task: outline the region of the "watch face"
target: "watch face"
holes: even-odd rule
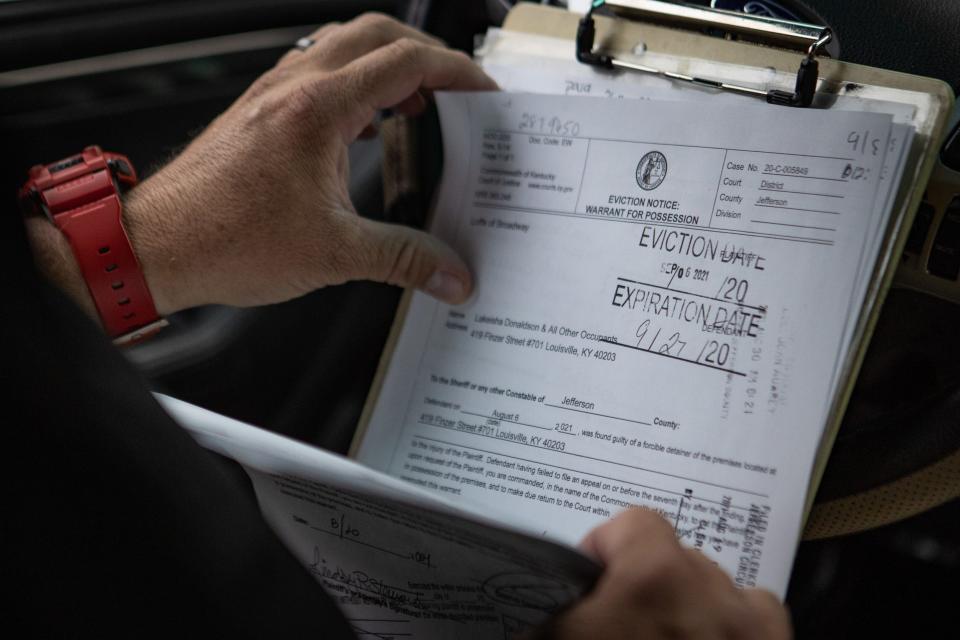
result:
[[[69,158],[48,166],[48,169],[51,174],[54,174],[76,165],[81,164],[84,160],[82,155],[79,155]]]

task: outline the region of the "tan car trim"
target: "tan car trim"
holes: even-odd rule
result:
[[[889,524],[918,514],[960,497],[960,451],[956,451],[941,460],[909,475],[892,482],[852,496],[815,504],[812,510],[803,534],[803,540],[813,540],[855,533]]]

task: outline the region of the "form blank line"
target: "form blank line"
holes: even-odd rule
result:
[[[804,212],[823,213],[825,214],[840,215],[840,212],[823,210],[819,210],[807,209],[783,206],[769,205],[755,203],[754,206],[766,208],[777,209],[791,210]]]
[[[531,427],[544,430],[553,431],[551,428],[537,425],[510,420],[493,416],[489,416],[477,413],[461,410],[461,413],[472,416],[484,418],[497,421]]]
[[[794,174],[786,174],[763,172],[762,175],[766,175],[787,178],[795,178],[814,179],[831,181],[846,182],[850,181],[845,179],[832,178],[813,176]]]
[[[809,229],[822,230],[827,231],[834,232],[837,230],[834,228],[829,228],[814,226],[783,223],[772,222],[754,219],[751,219],[751,222],[764,224],[793,227]]]
[[[413,562],[415,562],[409,555],[405,555],[392,550],[359,540],[353,538],[345,537],[336,532],[312,525],[310,525],[310,528],[323,533],[334,536],[340,539],[373,549]]]
[[[615,416],[588,411],[565,406],[547,403],[543,405],[560,409],[602,417],[648,426],[652,426],[651,423]]]
[[[762,187],[757,190],[762,191],[785,193],[804,195],[838,198],[842,199],[846,196],[834,194],[826,194],[785,190],[781,189],[776,189],[764,188]]]
[[[687,363],[696,365],[731,374],[746,377],[746,374],[738,371],[708,364],[673,355],[639,347],[624,343],[615,342],[610,340],[601,339],[597,341],[615,346],[622,347],[659,356],[661,356]]]

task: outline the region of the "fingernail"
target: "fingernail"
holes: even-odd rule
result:
[[[456,276],[448,272],[438,270],[434,272],[425,285],[425,291],[431,295],[446,302],[460,302],[464,296],[465,288],[463,281]]]

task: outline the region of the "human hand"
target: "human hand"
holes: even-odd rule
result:
[[[431,90],[494,90],[497,86],[465,54],[446,49],[441,42],[385,16],[370,13],[343,25],[331,23],[311,36],[317,42],[305,51],[291,50],[206,129],[180,156],[128,194],[123,219],[161,315],[210,302],[246,306],[284,301],[324,286],[362,278],[419,288],[447,302],[458,303],[468,298],[472,285],[469,269],[449,247],[424,232],[358,217],[349,196],[348,145],[369,129],[378,110],[391,107],[408,116],[423,111]]]
[[[726,574],[699,551],[682,547],[670,525],[655,512],[644,509],[631,509],[592,531],[582,543],[583,550],[605,565],[605,570],[592,591],[549,624],[542,636],[560,640],[590,638],[609,640],[620,638],[651,640],[674,639],[784,640],[792,636],[786,611],[772,593],[756,589],[738,589]]]

